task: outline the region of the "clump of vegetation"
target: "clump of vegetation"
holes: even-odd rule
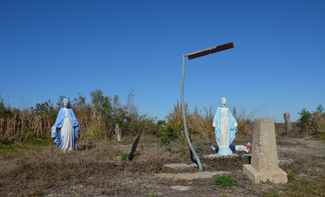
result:
[[[227,187],[235,185],[237,186],[238,184],[237,180],[232,178],[231,177],[230,175],[226,176],[222,175],[223,176],[218,176],[214,178],[214,180],[213,184],[217,185],[221,185],[223,188],[227,188]]]
[[[272,179],[272,181],[268,179],[264,180],[266,181],[260,180],[260,183],[264,184],[273,183],[274,181]]]
[[[8,139],[7,137],[0,139],[0,155],[5,159],[10,159],[22,156],[26,154],[27,152],[31,152],[33,151],[38,152],[42,147],[54,144],[53,139],[49,140],[48,135],[45,139],[41,139],[34,137],[30,138],[22,144],[20,144],[16,143],[15,139]]]
[[[87,145],[87,148],[90,149],[95,147],[96,145],[91,141],[89,141]]]
[[[306,178],[301,179],[297,179],[293,180],[290,184],[289,182],[284,189],[286,196],[323,196],[325,191],[325,186],[324,188],[325,183],[325,179],[321,177],[315,177],[317,178],[309,179],[304,179]]]
[[[11,139],[10,141],[7,137],[2,139],[0,137],[0,145],[10,145],[14,143]]]
[[[199,142],[201,141],[195,140],[193,142],[193,147],[195,150],[197,154],[197,155],[201,157],[205,155],[206,151],[206,149],[204,143]]]
[[[194,138],[207,139],[211,139],[214,135],[212,131],[213,131],[212,122],[214,114],[214,113],[211,106],[209,109],[206,108],[202,111],[195,107],[194,112],[190,113],[188,106],[188,104],[185,104],[185,110],[187,126],[189,135],[193,137]],[[184,132],[183,120],[182,109],[180,104],[177,100],[177,104],[174,107],[173,111],[167,115],[167,125],[172,127],[176,132]]]
[[[318,135],[315,135],[310,138],[317,140],[324,141],[325,141],[325,133],[322,134]]]
[[[296,177],[298,173],[295,172],[289,169],[287,170],[286,170],[288,182],[291,182],[296,180],[295,175]]]
[[[299,112],[297,113],[301,116],[300,117],[298,121],[298,125],[300,128],[302,132],[307,133],[314,132],[318,132],[322,133],[325,132],[325,114],[324,107],[320,104],[321,105],[317,106],[315,111],[310,112],[308,111],[304,108]]]
[[[129,160],[128,159],[128,154],[126,153],[124,153],[120,155],[122,160],[125,161]]]
[[[161,141],[161,142],[163,145],[170,144],[171,141],[178,139],[181,134],[181,132],[176,130],[176,132],[173,127],[169,125],[170,126],[166,126],[168,127],[155,135],[162,140]]]

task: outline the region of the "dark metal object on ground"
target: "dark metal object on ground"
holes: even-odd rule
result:
[[[133,159],[134,155],[134,153],[138,144],[139,140],[143,130],[144,126],[145,125],[143,125],[141,130],[139,134],[133,144],[131,151],[128,155],[128,160],[131,161]]]
[[[189,60],[192,59],[206,55],[229,49],[234,47],[233,42],[214,47],[188,54],[184,55],[182,55],[183,59],[182,79],[181,96],[181,103],[183,119],[184,127],[185,134],[190,148],[191,154],[191,160],[197,164],[199,168],[199,170],[202,170],[202,165],[199,158],[194,149],[191,143],[191,141],[189,137],[187,128],[185,111],[184,96],[184,88],[185,68],[185,57],[188,57]],[[197,161],[194,160],[193,156],[193,154],[196,160]]]

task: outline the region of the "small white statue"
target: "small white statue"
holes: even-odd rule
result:
[[[65,153],[66,151],[70,151],[74,149],[77,149],[77,145],[76,142],[79,130],[79,124],[70,105],[69,99],[63,99],[63,104],[59,112],[55,123],[52,127],[51,129],[52,133],[52,138],[54,138],[54,142],[60,147],[62,152]]]
[[[216,141],[219,147],[218,155],[232,155],[233,153],[229,147],[231,143],[232,143],[236,136],[237,128],[238,125],[236,120],[227,106],[227,102],[226,98],[223,97],[221,100],[221,105],[217,110],[214,117],[213,122],[213,127],[215,127],[215,131]]]
[[[118,123],[116,123],[115,133],[116,141],[121,141],[121,131],[119,127]]]

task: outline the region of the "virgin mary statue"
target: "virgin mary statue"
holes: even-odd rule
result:
[[[54,142],[60,147],[62,152],[65,153],[66,151],[70,151],[77,148],[76,140],[78,135],[79,129],[79,124],[72,109],[70,105],[69,99],[63,99],[63,104],[59,112],[55,123],[52,127],[51,129],[52,133],[52,138],[54,138]]]
[[[227,102],[226,98],[223,97],[221,100],[221,106],[218,107],[213,120],[213,127],[215,127],[215,131],[216,141],[219,147],[218,155],[232,155],[233,153],[229,147],[231,143],[232,143],[236,136],[237,129],[237,125],[238,125],[236,120],[227,106]]]

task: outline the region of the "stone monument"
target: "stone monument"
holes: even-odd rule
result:
[[[227,102],[226,98],[223,97],[221,100],[221,106],[218,107],[213,120],[213,127],[215,127],[215,131],[216,141],[219,147],[218,155],[224,156],[225,155],[233,155],[233,153],[229,147],[231,143],[232,143],[236,136],[237,129],[237,125],[238,125],[236,120],[227,106]]]
[[[267,118],[254,118],[253,140],[252,145],[251,164],[247,164],[243,166],[243,172],[253,183],[258,184],[262,182],[266,182],[270,181],[274,183],[287,183],[287,176],[286,172],[279,168],[278,163],[277,149],[276,144],[275,131],[274,120]]]
[[[74,149],[77,149],[77,144],[76,142],[79,131],[79,124],[75,115],[70,105],[69,99],[64,99],[63,102],[62,106],[59,112],[55,123],[52,127],[51,130],[52,134],[52,138],[54,138],[54,142],[60,147],[63,153],[68,152]]]

